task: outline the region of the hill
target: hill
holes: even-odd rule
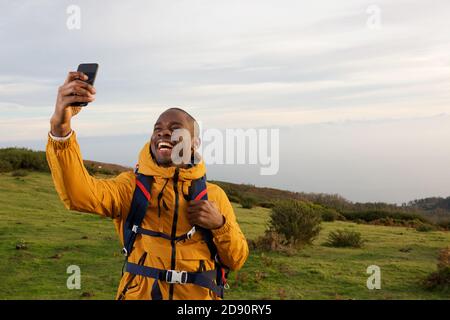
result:
[[[450,230],[450,198],[438,198],[440,197],[413,200],[400,206],[399,205],[380,202],[376,203],[364,203],[352,202],[336,194],[295,192],[265,187],[258,187],[248,184],[236,184],[228,182],[210,180],[223,188],[231,200],[242,204],[246,203],[248,207],[255,205],[270,208],[277,199],[294,199],[310,202],[335,211],[342,217],[348,220],[389,225],[409,225],[432,224],[441,229]],[[24,148],[2,148],[0,152],[0,172],[8,172],[12,170],[28,169],[47,172],[49,171],[43,151],[35,151]],[[89,160],[84,160],[85,165],[90,174],[116,175],[124,171],[134,169],[125,166]]]
[[[251,251],[249,258],[243,269],[230,275],[230,288],[226,293],[227,299],[449,299],[448,293],[428,291],[422,288],[420,283],[428,274],[436,269],[436,258],[439,250],[450,243],[450,233],[441,231],[419,232],[411,228],[378,226],[342,221],[322,222],[323,228],[318,239],[312,245],[294,253]],[[119,252],[120,245],[111,220],[96,216],[66,210],[56,194],[49,172],[31,172],[24,176],[15,176],[11,173],[0,173],[0,299],[113,299],[121,274],[123,259]],[[239,204],[233,203],[239,224],[248,239],[254,239],[262,234],[266,228],[270,210],[266,208],[243,209]],[[359,231],[368,242],[363,248],[353,249],[326,247],[323,243],[331,231],[342,228]],[[366,286],[367,275],[366,270],[369,265],[377,265],[381,268],[382,290],[368,290]],[[81,270],[81,290],[67,290],[66,283],[68,275],[66,271],[69,265],[78,265]]]

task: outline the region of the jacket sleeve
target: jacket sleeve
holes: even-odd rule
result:
[[[90,176],[84,165],[75,132],[73,132],[69,139],[58,141],[52,138],[49,133],[46,150],[46,156],[57,193],[67,209],[90,213],[94,213],[113,218],[120,218],[126,209],[130,204],[134,187],[134,175],[132,171],[122,173],[115,178],[107,179],[98,179]]]
[[[247,241],[238,224],[236,218],[233,208],[224,191],[220,188],[219,197],[217,203],[219,210],[225,218],[225,223],[222,227],[212,230],[213,240],[217,248],[220,259],[226,266],[232,270],[238,270],[243,266],[248,256],[249,252]]]

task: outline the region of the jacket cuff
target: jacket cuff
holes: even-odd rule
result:
[[[68,139],[69,139],[73,132],[73,130],[71,130],[66,136],[62,137],[55,136],[51,134],[51,131],[49,131],[49,135],[53,140],[58,141],[64,141]]]
[[[48,132],[48,143],[55,149],[61,150],[69,147],[74,139],[75,139],[75,132],[72,130],[67,136],[63,137],[57,137],[52,135],[51,132]]]
[[[225,221],[224,225],[216,229],[212,229],[211,231],[214,237],[222,235],[228,233],[230,231],[231,225],[225,217],[224,216]]]

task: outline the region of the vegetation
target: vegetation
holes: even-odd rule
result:
[[[240,203],[243,207],[250,208],[257,206],[272,208],[277,200],[292,199],[310,203],[321,206],[323,211],[322,216],[323,221],[347,220],[367,223],[417,227],[421,223],[432,224],[442,229],[450,230],[450,197],[444,198],[434,197],[410,201],[400,206],[394,204],[380,203],[354,203],[338,195],[315,193],[294,192],[269,188],[263,188],[247,184],[236,184],[218,181],[213,181],[223,188],[232,202]],[[35,151],[24,148],[2,148],[0,152],[0,172],[8,172],[21,169],[45,172],[49,171],[44,151]],[[85,160],[84,164],[91,175],[115,175],[133,168],[112,164]]]
[[[436,271],[436,257],[441,249],[450,244],[450,233],[442,231],[418,232],[412,228],[379,225],[357,224],[347,221],[322,222],[322,230],[313,244],[295,252],[269,251],[253,248],[243,269],[229,275],[230,288],[224,295],[228,299],[449,299],[449,294],[441,290],[428,290],[422,284],[429,274]],[[120,246],[112,221],[93,215],[69,211],[64,208],[55,191],[49,173],[31,172],[26,177],[12,177],[10,173],[0,174],[0,286],[2,299],[113,299],[120,279],[123,259],[120,253]],[[247,238],[254,241],[264,235],[270,220],[270,209],[256,206],[250,210],[241,208],[239,204],[233,203],[239,224]],[[336,248],[320,245],[328,239],[329,233],[339,229],[360,232],[367,241],[363,248]],[[382,290],[368,290],[366,286],[366,268],[373,263],[381,268]],[[67,290],[67,267],[71,265],[78,265],[81,269],[81,290]]]
[[[28,175],[29,173],[28,171],[21,169],[17,169],[19,170],[15,170],[11,172],[11,175],[14,177],[23,177]]]
[[[320,205],[324,208],[330,209],[343,216],[348,220],[353,221],[360,221],[366,223],[377,220],[390,218],[397,219],[398,225],[404,224],[407,221],[419,220],[438,225],[442,228],[450,229],[450,197],[446,198],[429,198],[416,200],[400,205],[385,203],[381,202],[375,203],[355,203],[335,194],[312,193],[296,192],[256,186],[247,184],[237,184],[219,181],[213,181],[222,187],[233,202],[240,202],[240,195],[246,196],[250,195],[256,200],[256,205],[268,208],[272,207],[274,202],[281,199],[293,199]],[[372,216],[371,220],[362,219],[365,215]],[[379,216],[377,218],[373,217],[375,215]]]
[[[424,287],[430,290],[438,290],[443,292],[450,293],[450,247],[446,247],[440,251],[438,259],[437,267],[437,271],[432,273],[425,279],[424,283]]]
[[[365,241],[363,240],[360,232],[348,230],[337,230],[329,233],[327,241],[325,244],[326,246],[335,247],[347,247],[358,248],[362,247]]]
[[[320,231],[321,215],[317,210],[316,206],[310,204],[305,202],[293,200],[281,200],[283,201],[278,201],[272,209],[269,225],[271,230],[285,237],[288,244],[298,245],[311,244],[313,240],[317,237]]]
[[[242,197],[240,200],[240,202],[243,208],[248,209],[252,209],[255,204],[255,200],[251,197]]]
[[[49,170],[46,159],[44,151],[34,151],[29,149],[23,148],[0,148],[0,172],[6,172],[14,170],[23,169],[48,172]]]

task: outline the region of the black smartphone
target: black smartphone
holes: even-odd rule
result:
[[[82,72],[88,76],[88,80],[85,81],[89,83],[89,84],[94,85],[98,69],[98,64],[96,63],[84,63],[79,65],[77,70],[78,72]],[[84,102],[77,102],[79,103],[75,103],[72,105],[79,106],[87,106],[88,103]]]

